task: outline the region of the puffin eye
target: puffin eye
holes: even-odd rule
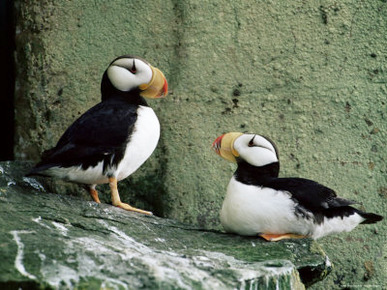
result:
[[[133,64],[131,69],[130,70],[134,75],[137,71],[135,64],[135,60],[133,58]]]
[[[248,146],[248,147],[252,147],[256,145],[254,143],[254,139],[256,136],[255,134],[252,139],[249,141]]]

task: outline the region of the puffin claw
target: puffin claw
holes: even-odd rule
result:
[[[307,236],[303,235],[292,234],[288,233],[290,234],[259,234],[259,236],[267,241],[272,242],[281,241],[279,240],[288,239],[294,239],[307,238]]]
[[[120,202],[119,203],[114,206],[116,206],[125,210],[130,211],[131,211],[147,215],[153,215],[153,213],[152,212],[143,210],[133,207],[126,203]]]

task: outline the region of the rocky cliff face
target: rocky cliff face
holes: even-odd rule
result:
[[[170,83],[170,94],[166,99],[149,102],[160,119],[162,134],[156,151],[140,170],[119,184],[122,198],[131,201],[135,206],[151,210],[160,216],[208,229],[220,230],[218,215],[230,176],[235,168],[211,152],[210,145],[219,134],[230,131],[254,132],[270,136],[279,147],[281,162],[281,175],[309,178],[335,189],[340,196],[359,201],[368,212],[387,213],[386,152],[386,89],[387,1],[204,1],[192,0],[114,1],[16,0],[16,25],[15,155],[18,160],[38,160],[40,153],[54,145],[67,127],[84,112],[100,100],[100,80],[107,65],[117,56],[129,53],[143,57],[162,70]],[[386,282],[386,255],[384,250],[386,222],[355,229],[352,233],[324,238],[319,241],[335,266],[334,272],[317,287],[323,288],[372,287]],[[54,192],[74,194],[74,190],[62,184],[53,184]]]
[[[208,231],[167,219],[131,213],[105,204],[99,204],[79,198],[50,193],[43,182],[22,176],[30,168],[30,163],[10,162],[2,162],[0,168],[0,289],[78,288],[87,289],[107,288],[112,289],[271,289],[304,289],[304,284],[309,285],[324,278],[331,270],[328,258],[317,244],[309,239],[274,243],[265,242],[256,238],[245,238],[214,231]]]

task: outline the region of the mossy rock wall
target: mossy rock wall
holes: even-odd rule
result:
[[[321,280],[331,271],[331,263],[319,245],[311,239],[271,243],[251,237],[241,237],[216,231],[209,231],[169,219],[129,212],[107,204],[99,204],[76,197],[49,193],[45,179],[26,178],[22,173],[32,165],[27,162],[7,161],[0,164],[0,289],[179,289],[289,289],[300,290]]]
[[[102,73],[113,58],[126,53],[142,56],[163,71],[169,80],[170,94],[166,99],[149,102],[159,117],[162,127],[162,136],[157,150],[138,172],[120,184],[122,199],[155,212],[159,216],[171,218],[210,229],[220,229],[218,214],[229,179],[235,167],[211,153],[210,145],[217,136],[228,131],[252,132],[267,135],[275,141],[280,150],[281,176],[295,176],[313,179],[334,189],[343,197],[360,201],[368,212],[386,213],[386,172],[387,16],[387,3],[383,1],[268,1],[68,1],[15,1],[17,22],[16,49],[17,78],[15,104],[16,116],[16,141],[15,156],[20,160],[38,160],[40,153],[54,145],[64,130],[79,116],[100,99],[99,89]],[[386,254],[383,250],[386,227],[384,222],[375,225],[360,227],[351,233],[322,239],[321,243],[335,266],[332,275],[317,287],[362,287],[382,284],[386,279]]]

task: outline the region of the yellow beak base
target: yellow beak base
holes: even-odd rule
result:
[[[217,138],[212,145],[217,154],[218,154],[223,158],[229,161],[236,163],[236,157],[239,157],[239,153],[234,149],[234,143],[237,138],[244,134],[237,132],[231,132],[223,135]]]
[[[150,82],[146,84],[141,84],[139,87],[141,91],[140,95],[143,97],[148,98],[156,98],[165,97],[168,93],[168,85],[165,77],[163,73],[158,69],[152,66],[150,66],[152,70],[152,78]]]

